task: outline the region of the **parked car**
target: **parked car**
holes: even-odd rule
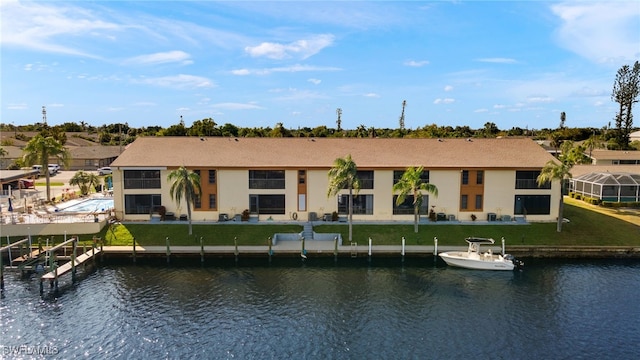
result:
[[[59,165],[55,164],[49,164],[48,167],[49,175],[54,175],[58,172],[59,168]],[[37,170],[39,170],[40,174],[40,175],[44,175],[43,168],[42,170],[42,165],[34,165],[33,164],[32,169]]]
[[[50,175],[52,175],[57,174],[60,170],[60,166],[57,164],[48,164],[49,172],[50,170]]]
[[[98,174],[102,176],[103,175],[113,174],[112,173],[112,169],[109,167],[102,167],[97,170]]]
[[[30,179],[21,179],[19,180],[20,184],[20,187],[24,189],[35,188],[35,181]]]

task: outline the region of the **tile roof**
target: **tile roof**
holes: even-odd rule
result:
[[[640,151],[614,150],[606,150],[596,149],[591,152],[591,157],[600,160],[640,160]],[[588,150],[584,153],[589,154]]]
[[[67,147],[71,155],[72,159],[100,159],[116,157],[120,154],[120,146],[108,146],[97,145],[93,146]],[[124,146],[122,149],[124,150]]]
[[[484,139],[390,139],[318,138],[267,138],[181,137],[139,137],[111,164],[115,167],[179,167],[260,168],[331,168],[335,159],[350,154],[359,168],[403,168],[421,165],[431,168],[540,168],[548,161],[554,158],[532,140],[524,138]]]

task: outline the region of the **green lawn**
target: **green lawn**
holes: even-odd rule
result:
[[[399,244],[404,235],[407,245],[432,245],[434,237],[438,237],[440,245],[464,245],[464,238],[470,236],[492,237],[498,241],[503,236],[509,245],[575,245],[640,246],[640,227],[614,217],[569,204],[565,204],[564,216],[572,221],[563,225],[562,233],[556,233],[556,223],[536,223],[523,225],[477,224],[472,223],[452,225],[437,224],[425,224],[420,226],[417,234],[413,232],[413,224],[397,225],[353,225],[354,242],[365,244],[371,236],[374,245]],[[169,237],[171,245],[198,245],[201,236],[205,245],[234,245],[234,237],[238,238],[238,245],[266,245],[267,239],[275,233],[300,233],[303,225],[225,224],[193,225],[193,236],[188,236],[188,224],[157,224],[141,223],[116,225],[112,228],[105,227],[99,236],[106,240],[106,245],[132,245],[133,237],[139,245],[166,245],[165,238]],[[326,225],[318,225],[314,227],[315,232],[332,233],[341,233],[346,244],[349,226],[345,223]]]
[[[199,246],[201,236],[205,245],[234,245],[234,238],[237,238],[238,245],[267,245],[268,238],[277,233],[299,233],[304,228],[300,225],[247,225],[225,224],[193,225],[193,235],[188,236],[188,224],[160,224],[142,223],[140,224],[119,224],[112,226],[106,226],[98,236],[105,239],[105,245],[133,245],[133,237],[138,245],[165,245],[168,236],[171,245],[180,246],[190,245]]]

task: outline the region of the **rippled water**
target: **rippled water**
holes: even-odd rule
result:
[[[45,288],[45,296],[40,297],[38,279],[19,280],[12,274],[5,274],[6,289],[0,302],[0,358],[31,358],[26,352],[35,348],[53,349],[57,357],[157,359],[161,358],[264,359],[302,358],[337,359],[475,359],[636,359],[640,354],[640,261],[529,261],[524,272],[485,272],[450,268],[430,259],[384,260],[348,259],[308,259],[304,262],[287,259],[263,259],[245,260],[241,259],[207,266],[106,264],[74,284],[63,282],[57,296]]]

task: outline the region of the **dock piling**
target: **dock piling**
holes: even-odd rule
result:
[[[167,264],[171,263],[170,262],[170,254],[171,254],[170,250],[170,246],[169,237],[166,237],[166,256]]]
[[[203,237],[200,237],[200,252],[201,262],[203,265],[204,261],[204,250]]]
[[[75,282],[76,280],[76,256],[77,244],[77,240],[72,242],[72,252],[71,256],[72,274],[72,282]]]
[[[438,253],[438,238],[436,237],[434,237],[434,257],[436,257]]]
[[[401,254],[403,258],[405,255],[405,237],[402,237],[402,241]]]
[[[136,261],[136,240],[134,236],[133,238],[133,262],[135,265]]]
[[[237,239],[237,237],[234,237],[234,253],[237,261],[237,258],[239,254]]]
[[[368,256],[371,257],[372,255],[372,241],[371,237],[369,237],[368,242]]]

